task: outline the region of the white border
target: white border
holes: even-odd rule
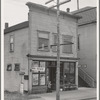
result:
[[[1,0],[1,100],[4,100],[4,0]],[[97,0],[97,100],[99,100],[99,0]]]
[[[4,0],[1,0],[1,100],[4,100],[4,24],[3,26],[4,22]]]
[[[99,100],[99,16],[100,18],[99,13],[99,0],[97,0],[97,100]]]

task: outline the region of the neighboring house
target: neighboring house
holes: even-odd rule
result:
[[[96,11],[96,7],[86,7],[81,9],[80,9],[71,13],[75,14],[73,15],[77,15],[82,16],[82,18],[78,20],[78,36],[79,34],[78,40],[79,38],[78,43],[78,57],[80,58],[79,63],[82,66],[79,69],[79,76],[91,87],[96,87],[96,80],[97,82],[96,76],[97,64],[96,66],[97,58],[96,60],[97,56],[96,50],[97,46],[96,42],[97,30],[96,31],[97,23],[97,19],[96,14],[97,16]]]
[[[4,66],[4,86],[5,90],[12,91],[20,91],[20,85],[24,83],[24,91],[27,91],[31,93],[42,92],[46,92],[47,90],[47,85],[50,80],[52,85],[51,87],[54,91],[56,86],[56,81],[57,53],[57,46],[56,48],[57,40],[57,25],[56,14],[56,10],[52,9],[53,10],[48,10],[48,8],[44,6],[28,2],[27,5],[29,8],[29,12],[28,17],[29,21],[24,22],[5,29],[4,32],[4,51],[5,49],[4,57],[5,61]],[[74,87],[78,88],[78,68],[77,47],[77,21],[80,17],[78,16],[69,14],[66,12],[61,11],[60,14],[60,44],[62,44],[60,47],[60,59],[61,64],[60,71],[60,84],[64,89],[64,85],[66,85],[70,84]]]

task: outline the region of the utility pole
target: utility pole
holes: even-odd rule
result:
[[[60,100],[60,29],[59,26],[60,28],[59,18],[60,14],[59,7],[59,0],[57,0],[57,63],[56,76],[56,100]]]
[[[79,10],[79,0],[77,0],[77,10]]]
[[[57,64],[56,77],[56,100],[60,100],[60,23],[59,19],[60,13],[60,5],[64,4],[72,0],[67,0],[59,3],[59,0],[57,0],[57,4],[49,8],[50,9],[56,7],[57,7]],[[50,0],[45,3],[46,4],[47,4],[55,0]]]

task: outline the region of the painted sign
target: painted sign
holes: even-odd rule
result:
[[[44,72],[45,71],[45,67],[34,67],[33,66],[32,71],[37,72],[37,71]]]

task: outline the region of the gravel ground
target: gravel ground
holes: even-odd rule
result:
[[[41,97],[33,95],[29,95],[25,94],[23,95],[19,93],[15,92],[4,92],[4,100],[25,100],[34,99],[38,98],[36,99],[40,98],[41,98]]]

